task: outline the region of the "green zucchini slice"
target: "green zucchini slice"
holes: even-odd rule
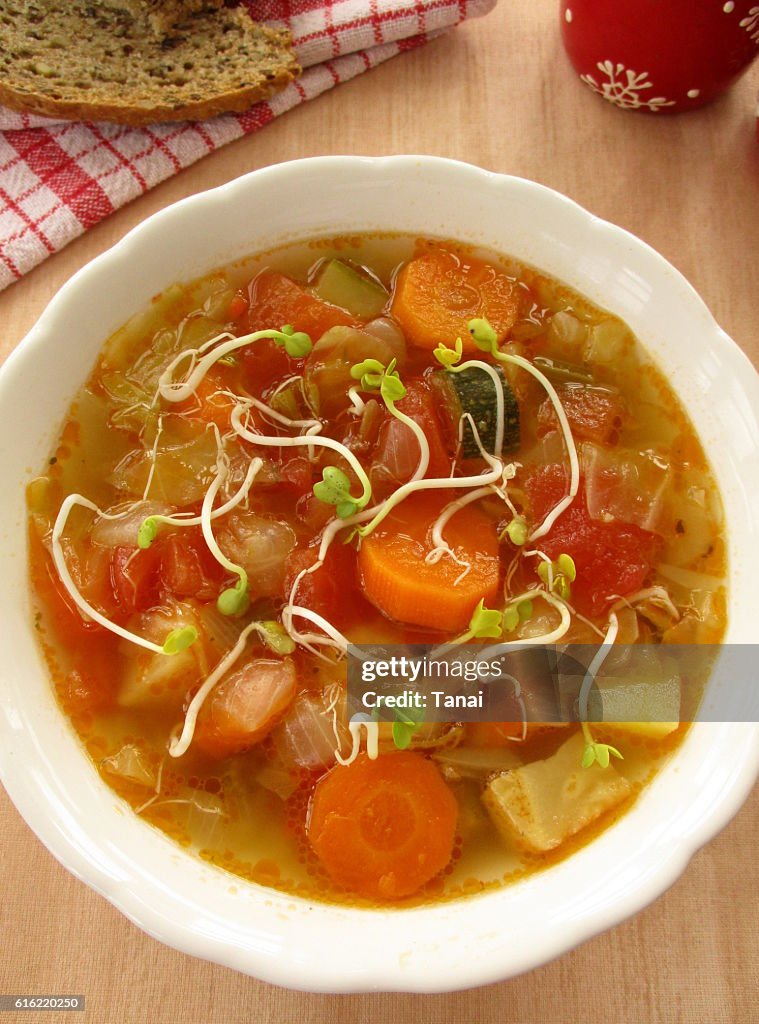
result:
[[[446,378],[447,390],[453,405],[452,409],[457,427],[462,415],[468,413],[473,417],[484,450],[494,452],[497,416],[497,402],[496,389],[490,375],[485,371],[475,366],[456,373],[440,371],[435,376]],[[516,450],[520,441],[520,424],[518,403],[500,367],[494,367],[501,381],[504,395],[504,434],[501,455]],[[480,451],[473,431],[469,422],[465,420],[462,441],[462,457],[467,458],[480,457]]]
[[[380,316],[388,303],[389,294],[379,282],[359,272],[348,264],[336,259],[331,259],[326,263],[319,276],[313,291],[319,298],[343,309],[362,320],[370,320]]]

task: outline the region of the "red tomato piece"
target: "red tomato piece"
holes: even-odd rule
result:
[[[303,361],[292,359],[282,346],[278,346],[273,339],[263,338],[250,344],[242,350],[241,358],[243,383],[248,392],[255,397],[261,398],[275,384],[294,374],[301,372]]]
[[[228,315],[229,319],[235,322],[239,322],[248,313],[249,307],[247,298],[241,293],[237,293],[233,297],[229,304]]]
[[[581,613],[592,617],[603,613],[613,597],[627,595],[642,587],[660,550],[661,541],[656,535],[635,525],[617,520],[606,522],[592,520],[588,514],[581,480],[581,492],[570,507],[560,516],[548,534],[539,540],[539,547],[554,560],[561,553],[568,553],[574,560],[577,576],[571,588],[571,603]],[[524,486],[530,500],[535,523],[540,522],[568,490],[568,472],[560,465],[551,465],[539,469],[525,480]]]
[[[450,458],[443,437],[442,429],[436,411],[436,404],[428,384],[421,379],[406,381],[407,393],[397,404],[397,408],[414,420],[424,429],[430,448],[430,461],[426,476],[431,478],[450,475]]]
[[[314,342],[332,326],[359,326],[359,322],[344,310],[326,303],[307,292],[300,286],[283,274],[267,270],[258,275],[253,281],[250,288],[250,306],[248,314],[249,331],[272,329],[280,330],[283,325],[290,324],[298,331],[306,332]]]
[[[356,571],[356,552],[353,547],[342,543],[342,538],[338,537],[329,548],[323,565],[318,569],[304,576],[299,583],[294,603],[311,610],[324,617],[339,629],[343,628],[367,607],[357,586]],[[318,545],[306,548],[296,548],[287,559],[284,594],[287,599],[296,576],[303,570],[315,564],[318,557]],[[305,625],[301,620],[299,628]]]
[[[197,386],[193,395],[176,406],[176,411],[184,415],[189,419],[209,424],[214,423],[224,432],[229,431],[231,426],[230,419],[232,411],[236,404],[235,400],[220,392],[233,389],[233,385],[228,381],[223,368],[217,365],[209,371]]]
[[[258,742],[270,731],[295,698],[297,678],[294,662],[290,659],[257,658],[235,669],[223,679],[201,710],[194,739],[198,747],[211,757],[222,758],[241,752]]]
[[[227,575],[224,569],[215,559],[206,544],[199,527],[187,527],[163,538],[160,543],[160,579],[163,590],[177,597],[196,597],[207,599],[218,591],[220,583]]]
[[[622,423],[625,413],[625,404],[622,396],[605,388],[569,383],[560,385],[556,389],[576,439],[589,441],[601,444],[613,442]],[[538,412],[538,426],[545,432],[558,429],[558,422],[551,400],[546,398],[541,405]]]
[[[160,545],[154,544],[150,548],[144,549],[128,546],[118,546],[111,549],[109,570],[111,587],[119,610],[125,617],[137,611],[143,611],[154,605],[159,599],[159,570],[161,559]]]
[[[311,492],[314,481],[314,476],[312,464],[305,456],[296,454],[288,454],[287,450],[284,450],[281,471],[282,485],[298,498]]]

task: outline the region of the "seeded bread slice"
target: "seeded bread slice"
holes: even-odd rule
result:
[[[225,0],[99,0],[99,6],[105,7],[129,13],[133,18],[146,19],[154,35],[161,39],[173,36],[187,29],[187,20],[194,14],[213,12],[225,6]]]
[[[123,0],[119,8],[81,0],[33,0],[0,0],[0,103],[16,110],[58,118],[110,121],[134,126],[163,121],[201,119],[232,111],[240,112],[284,87],[300,72],[288,34],[253,22],[242,8],[189,13],[174,23],[174,9],[184,5]],[[171,7],[164,30],[171,34],[157,35],[151,20],[160,6]],[[196,6],[209,6],[200,0],[188,0]]]

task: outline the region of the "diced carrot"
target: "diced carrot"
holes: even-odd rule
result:
[[[252,660],[231,673],[217,687],[199,715],[194,740],[200,749],[211,757],[222,758],[244,751],[266,736],[296,697],[296,673],[293,661],[287,658],[281,660],[260,658]]]
[[[622,424],[625,413],[625,403],[621,395],[605,388],[571,383],[557,386],[557,391],[574,436],[576,440],[585,440],[602,444],[614,441]],[[550,399],[545,398],[538,411],[538,427],[545,432],[559,429],[558,420]]]
[[[399,273],[393,296],[391,312],[401,325],[409,343],[425,349],[432,349],[442,342],[452,347],[458,337],[462,338],[465,353],[479,352],[468,331],[467,323],[473,318],[487,318],[501,341],[516,322],[519,300],[517,287],[511,279],[491,266],[473,258],[463,258],[441,247],[425,253],[406,264]]]
[[[309,293],[285,275],[267,270],[258,275],[252,282],[250,290],[250,307],[248,313],[248,324],[251,331],[270,329],[278,330],[286,324],[292,325],[296,331],[307,332],[315,343],[323,333],[333,326],[358,326],[359,322],[344,310],[326,303]]]
[[[470,566],[466,575],[460,579],[465,567],[446,555],[432,565],[424,560],[433,547],[429,534],[441,510],[459,495],[450,489],[414,493],[394,509],[362,543],[359,554],[359,574],[366,597],[389,618],[405,623],[449,632],[464,630],[478,602],[483,598],[486,604],[496,596],[499,578],[498,538],[495,523],[471,505],[463,508],[450,519],[444,531],[444,538],[460,560]]]
[[[309,842],[328,873],[338,885],[373,900],[396,900],[411,895],[446,867],[452,856],[457,818],[457,803],[434,764],[419,754],[408,752],[393,752],[372,760],[362,753],[350,766],[337,766],[321,779],[314,792],[308,824]]]

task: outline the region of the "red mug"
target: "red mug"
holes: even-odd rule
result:
[[[581,79],[595,92],[622,109],[673,114],[703,106],[731,86],[759,53],[759,0],[613,0],[561,0],[561,23],[564,46]]]

